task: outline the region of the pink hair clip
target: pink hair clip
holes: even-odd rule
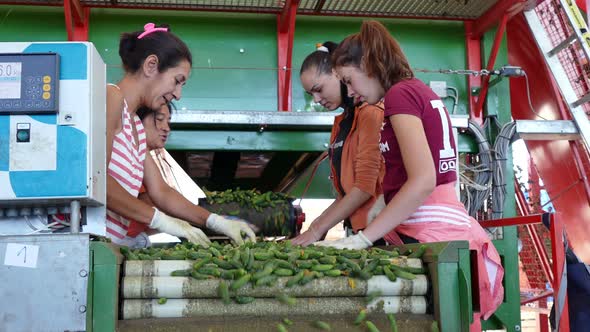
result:
[[[160,27],[156,27],[154,23],[148,23],[144,25],[144,32],[140,34],[140,35],[136,38],[141,39],[147,35],[148,35],[154,32],[160,31],[167,32],[168,30],[168,28]]]

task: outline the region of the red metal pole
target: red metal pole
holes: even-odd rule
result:
[[[77,0],[64,0],[63,5],[64,5],[65,23],[68,37],[68,41],[88,41],[89,8],[85,7]]]
[[[533,247],[536,252],[546,277],[549,282],[553,284],[553,274],[551,270],[551,264],[549,261],[549,256],[547,255],[547,251],[533,223],[529,223],[524,225],[530,236],[533,243]],[[531,212],[525,198],[523,193],[519,186],[518,181],[514,178],[515,191],[519,208],[522,215],[525,216],[527,215],[531,217],[539,218],[537,223],[540,222],[544,222],[541,218],[541,214],[530,214]]]
[[[553,285],[554,278],[553,274],[551,270],[551,264],[548,257],[545,247],[536,230],[535,225],[525,225],[533,243],[533,247],[541,263],[542,268],[547,279]]]
[[[543,293],[534,297],[521,301],[521,305],[538,301],[546,299],[548,297],[553,295],[553,292],[551,291],[547,291]]]
[[[496,32],[492,48],[486,69],[492,71],[495,64],[495,62],[505,30],[508,19],[508,14],[503,15],[499,26]],[[489,83],[489,76],[484,76],[482,80],[482,86],[478,98],[476,108],[476,114],[483,114],[483,108],[488,89]]]
[[[540,313],[539,316],[539,318],[540,332],[550,332],[549,329],[549,322],[548,315]]]
[[[472,70],[480,70],[482,67],[481,42],[480,38],[473,38],[472,31],[474,27],[472,22],[466,21],[464,24],[465,28],[466,56],[467,69]],[[481,77],[479,76],[468,75],[467,78],[468,96],[470,116],[470,119],[481,125],[483,124],[483,117],[476,107],[477,105],[477,96],[474,95],[474,90],[481,87]]]
[[[537,255],[541,261],[542,267],[547,278],[554,288],[554,294],[557,293],[554,286],[555,279],[554,278],[554,272],[549,264],[549,260],[545,248],[536,231],[533,224],[527,224],[526,227],[532,240]],[[520,188],[518,181],[514,178],[515,188],[515,193],[520,214],[524,216],[530,214],[530,208]],[[541,313],[540,312],[539,317],[540,332],[549,332],[549,324],[548,315]],[[550,216],[551,223],[553,226],[554,214]],[[542,304],[546,306],[546,301],[538,301]],[[552,248],[556,245],[552,238]],[[544,300],[545,296],[537,298]]]
[[[291,88],[292,66],[292,54],[296,16],[299,0],[288,0],[285,5],[281,14],[277,16],[277,37],[278,59],[278,86],[277,90],[279,111],[292,111],[292,92]]]

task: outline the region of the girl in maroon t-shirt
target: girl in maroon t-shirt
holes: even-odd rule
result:
[[[332,242],[325,241],[315,244],[358,249],[367,247],[382,237],[391,243],[401,244],[400,235],[422,242],[465,240],[469,241],[471,249],[478,252],[478,274],[480,297],[481,316],[486,319],[497,309],[503,298],[502,276],[503,272],[499,255],[480,224],[469,216],[457,196],[455,189],[457,152],[448,113],[443,103],[433,91],[414,76],[408,62],[399,45],[383,25],[375,21],[367,21],[362,24],[361,32],[347,37],[332,54],[333,65],[340,78],[347,86],[349,95],[373,105],[384,99],[384,120],[381,132],[380,148],[386,163],[386,172],[383,185],[386,206],[367,228],[356,235]],[[480,329],[479,317],[475,317],[472,330]]]

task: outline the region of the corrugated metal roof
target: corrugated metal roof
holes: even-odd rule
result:
[[[459,19],[474,19],[479,17],[494,5],[499,0],[300,0],[297,14],[351,16],[384,17],[413,17]],[[189,10],[224,11],[274,13],[280,13],[285,6],[286,0],[79,0],[82,5],[89,7],[138,8],[151,8]],[[13,0],[9,1],[0,1],[1,3],[40,5],[63,5],[63,0]]]

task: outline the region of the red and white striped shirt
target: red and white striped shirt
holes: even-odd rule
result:
[[[124,105],[122,117],[122,129],[119,133],[115,135],[112,148],[111,158],[108,167],[108,174],[114,178],[130,195],[137,197],[143,181],[144,167],[144,163],[147,151],[145,130],[139,117],[134,114],[133,119],[138,137],[138,142],[135,141],[131,124],[131,115],[128,110],[127,100],[123,99]],[[116,243],[127,235],[129,220],[108,209],[107,208],[106,229],[107,235]]]

